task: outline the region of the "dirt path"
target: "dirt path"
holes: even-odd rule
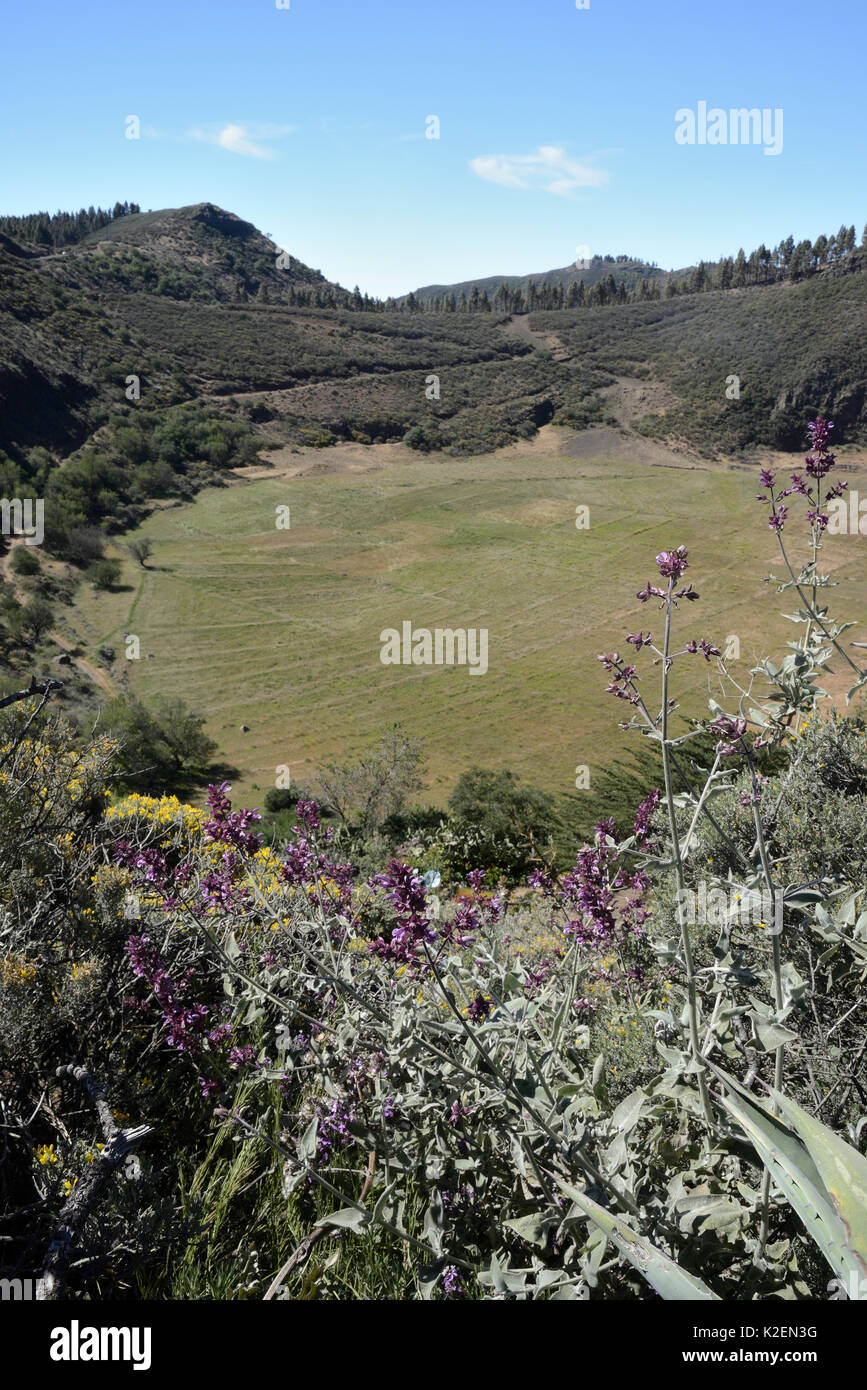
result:
[[[678,398],[661,383],[648,379],[618,376],[613,385],[600,390],[599,394],[621,427],[630,429],[646,415],[663,413],[679,404]]]
[[[678,404],[677,398],[660,383],[647,379],[618,376],[614,384],[598,392],[621,429],[632,430],[637,422],[648,414],[663,412]],[[555,333],[536,330],[530,326],[529,315],[513,315],[500,329],[505,337],[528,343],[538,350],[549,351],[555,361],[562,363],[576,361],[572,352]]]
[[[85,674],[111,698],[115,698],[118,692],[114,684],[106,672],[101,670],[87,659],[79,656],[73,656],[72,661],[79,671]],[[77,644],[69,641],[55,630],[51,630],[48,635],[61,647],[67,652],[71,653]]]
[[[529,322],[529,314],[513,315],[499,327],[504,337],[525,341],[538,350],[550,351],[555,360],[561,362],[572,360],[571,352],[556,334],[532,329]]]

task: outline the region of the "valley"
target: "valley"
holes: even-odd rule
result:
[[[207,488],[191,503],[159,508],[140,530],[154,545],[145,570],[117,549],[124,573],[114,593],[81,585],[66,619],[68,632],[92,651],[114,647],[113,680],[144,700],[176,695],[207,717],[207,729],[237,773],[237,798],[255,803],[274,782],[276,767],[288,764],[295,783],[313,785],[318,767],[362,753],[386,723],[396,720],[424,741],[429,768],[424,799],[440,805],[468,765],[507,766],[539,787],[558,793],[572,789],[577,765],[589,766],[591,781],[636,739],[618,729],[623,707],[603,694],[606,678],[595,657],[656,616],[634,599],[660,549],[682,543],[691,551],[690,576],[702,599],[681,613],[683,638],[739,638],[741,676],[765,653],[779,658],[791,629],[779,613],[791,605],[761,580],[778,562],[756,498],[758,465],[709,461],[606,428],[581,432],[545,426],[534,440],[471,459],[419,457],[403,445],[348,446],[274,453],[270,467],[243,468],[227,487]],[[485,677],[472,680],[466,667],[383,666],[379,633],[406,621],[429,628],[488,628],[489,656]],[[830,538],[822,560],[844,580],[845,610],[855,616],[867,603],[867,577],[858,536]],[[684,712],[704,715],[713,669],[696,656]],[[840,453],[852,489],[867,483],[867,452],[853,447]],[[124,660],[124,633],[140,636],[141,660]],[[291,507],[291,529],[276,529],[276,508]],[[589,527],[576,529],[577,506],[589,507]],[[761,454],[794,468],[798,459]]]

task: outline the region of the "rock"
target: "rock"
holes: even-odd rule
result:
[[[244,733],[249,732],[249,727],[245,724],[240,725],[240,732]]]

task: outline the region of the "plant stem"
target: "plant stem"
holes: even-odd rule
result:
[[[670,753],[668,741],[670,638],[674,580],[670,576],[668,586],[662,671],[661,745],[667,810],[678,894],[684,890],[683,869],[673,796]],[[680,920],[681,940],[687,979],[687,997],[691,1054],[697,1073],[699,1094],[706,1123],[712,1127],[714,1122],[700,1047],[696,985],[691,944],[687,921]]]
[[[776,928],[776,891],[765,839],[758,799],[759,785],[753,760],[745,741],[741,739],[747,759],[753,796],[752,809],[758,849],[765,883],[770,896],[773,916],[772,945],[772,960],[775,1006],[779,1015],[784,1006],[780,933]],[[771,1172],[766,1168],[763,1177],[761,1193],[761,1223],[756,1258],[761,1259],[767,1241],[769,1220]],[[784,1043],[775,1048],[774,1069],[774,1087],[778,1092],[782,1089],[784,1062]]]

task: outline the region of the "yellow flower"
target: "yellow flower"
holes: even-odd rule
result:
[[[53,1144],[46,1145],[44,1144],[37,1147],[34,1151],[38,1162],[43,1166],[58,1163],[58,1157],[54,1152],[54,1148]]]

